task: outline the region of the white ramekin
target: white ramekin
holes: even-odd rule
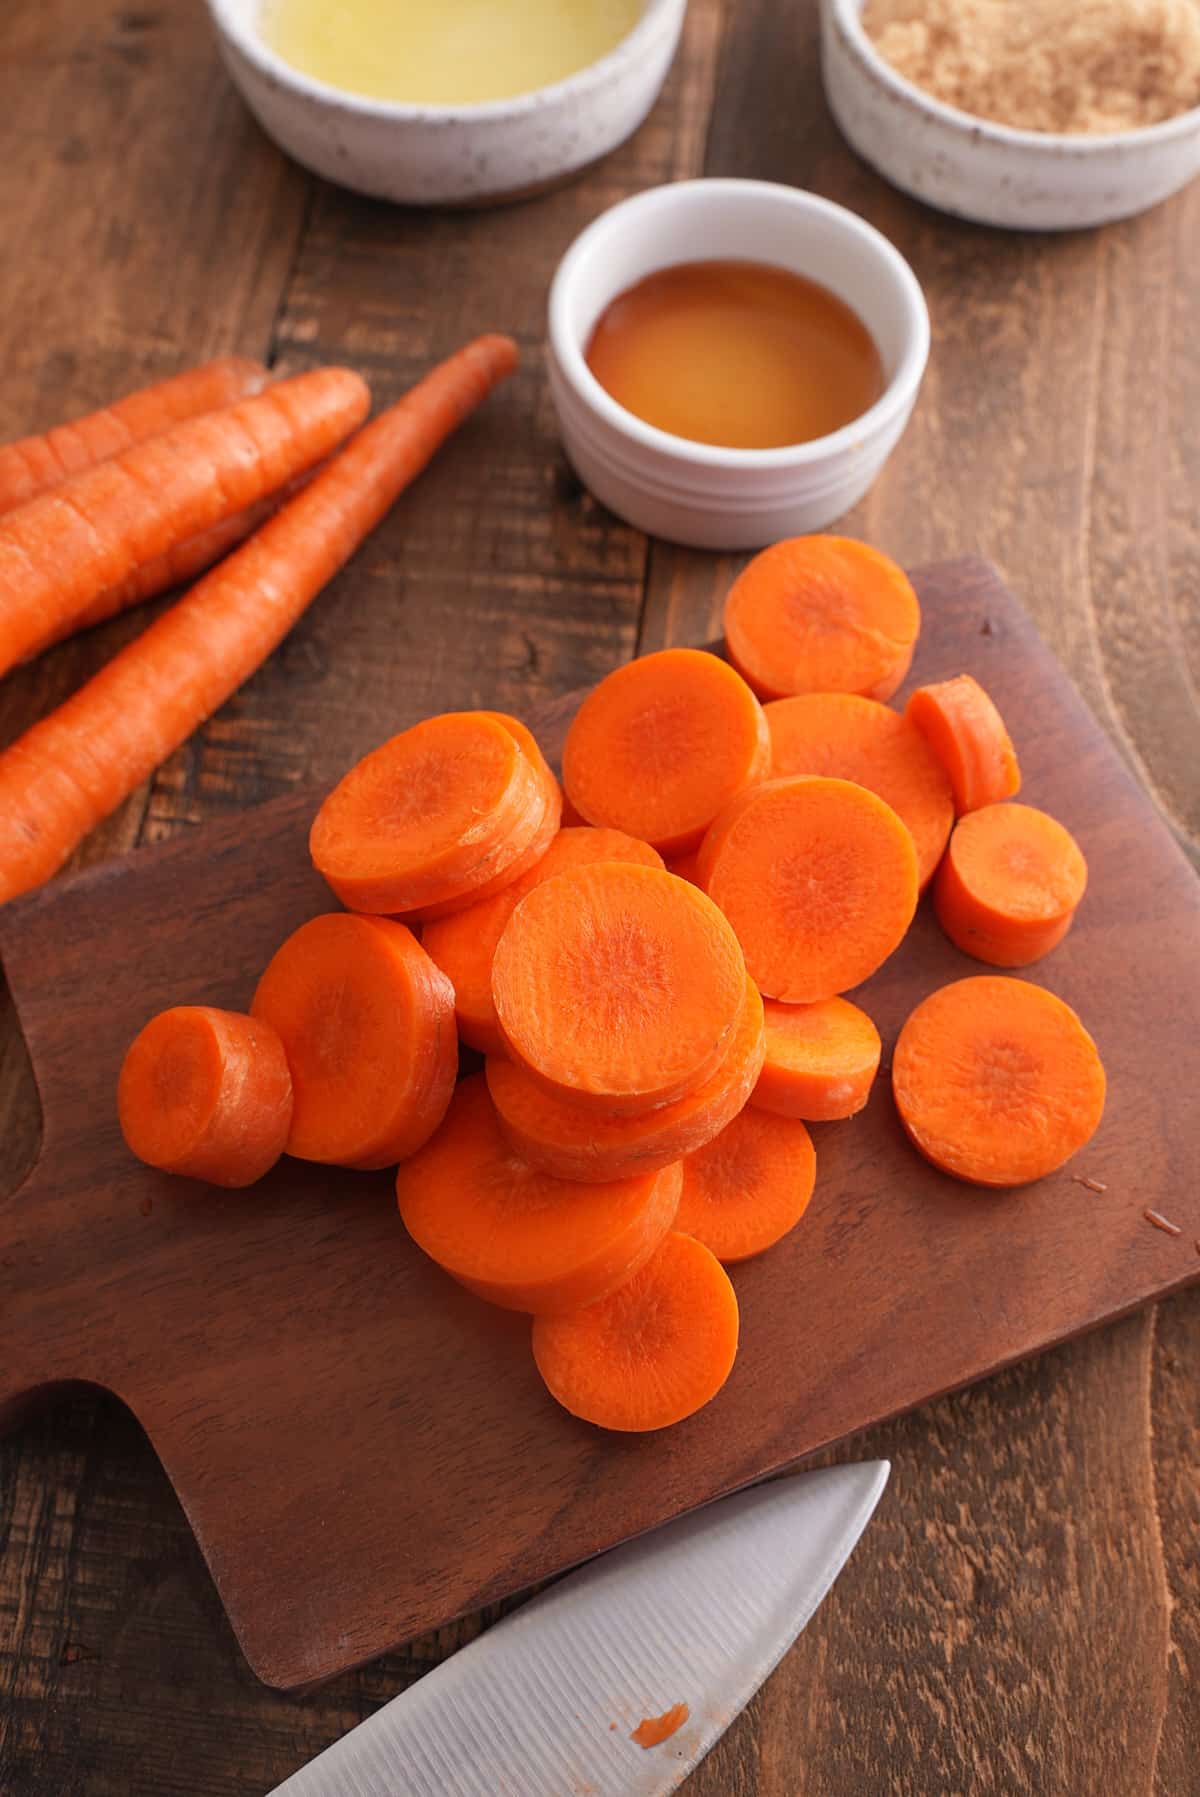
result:
[[[606,211],[577,238],[557,268],[549,299],[549,376],[567,456],[587,488],[619,517],[651,534],[697,548],[754,549],[787,536],[822,529],[852,506],[871,485],[902,433],[913,408],[929,350],[929,320],[920,287],[906,261],[878,231],[844,208],[796,188],[748,180],[710,179],[682,182],[644,192]],[[597,319],[614,297],[656,269],[702,258],[768,262],[821,282],[856,311],[878,345],[887,383],[882,397],[858,419],[835,433],[800,445],[755,452],[693,443],[644,423],[612,399],[587,368],[584,354]]]
[[[1085,228],[1133,215],[1170,196],[1200,172],[1200,107],[1155,125],[1131,131],[1092,136],[1054,134],[1012,129],[947,106],[900,76],[875,49],[860,23],[864,0],[821,0],[822,69],[828,103],[845,138],[885,179],[929,205],[978,223],[1014,228],[1048,230]]]
[[[207,0],[223,61],[245,101],[266,132],[297,161],[327,179],[369,195],[406,204],[477,204],[533,192],[594,162],[630,135],[643,121],[657,97],[676,51],[687,0],[647,0],[637,25],[607,56],[564,80],[514,98],[466,106],[417,106],[374,100],[320,82],[291,66],[265,44],[257,27],[264,0]]]

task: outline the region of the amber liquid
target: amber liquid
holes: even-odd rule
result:
[[[775,266],[739,261],[702,261],[656,271],[614,299],[598,321],[585,354],[590,370],[613,398],[645,422],[691,441],[734,448],[761,449],[797,444],[829,434],[861,416],[884,391],[883,367],[874,340],[853,310],[820,284]]]

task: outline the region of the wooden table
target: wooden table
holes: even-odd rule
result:
[[[523,374],[453,445],[262,672],[86,848],[89,861],[340,771],[381,732],[445,706],[522,705],[598,676],[634,652],[711,636],[732,563],[650,544],[600,511],[562,465],[539,357],[546,280],[567,242],[602,207],[640,187],[702,171],[786,180],[846,202],[881,227],[914,263],[934,315],[934,358],[915,420],[890,469],[846,526],[912,563],[978,550],[997,561],[1194,854],[1200,844],[1200,357],[1194,296],[1200,287],[1200,186],[1143,219],[1094,234],[1041,239],[983,231],[928,213],[878,181],[841,144],[821,100],[812,9],[756,0],[692,0],[684,45],[664,97],[636,139],[582,180],[540,200],[492,213],[395,212],[312,181],[277,154],[251,123],[221,72],[198,0],[7,0],[1,27],[0,439],[56,420],[201,356],[237,348],[295,369],[339,359],[363,369],[381,401],[476,329],[512,329],[527,351]],[[893,1458],[893,1484],[863,1546],[794,1650],[686,1787],[690,1797],[840,1797],[854,1793],[1188,1793],[1200,1775],[1200,1298],[1193,1292],[877,1431],[847,1451]],[[185,1521],[144,1438],[116,1403],[83,1393],[0,1444],[0,1792],[23,1797],[255,1797],[493,1619],[474,1617],[302,1699],[260,1688],[241,1660]],[[20,731],[140,627],[133,616],[66,645],[0,686],[0,737]],[[8,1013],[0,1022],[0,1122],[10,1191],[35,1153],[38,1105]]]

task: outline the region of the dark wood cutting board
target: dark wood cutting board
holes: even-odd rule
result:
[[[742,1313],[742,1351],[727,1387],[702,1414],[658,1436],[609,1437],[565,1415],[543,1392],[528,1351],[528,1322],[475,1302],[421,1258],[398,1224],[390,1179],[283,1162],[262,1186],[231,1195],[159,1176],[129,1158],[116,1125],[113,1088],[124,1047],[152,1011],[171,1002],[247,1003],[259,970],[286,932],[331,901],[305,854],[312,795],[289,799],[84,874],[0,911],[0,949],[32,1057],[45,1118],[41,1157],[26,1184],[0,1208],[0,1422],[65,1381],[89,1380],[118,1393],[144,1425],[187,1511],[248,1660],[264,1681],[287,1688],[322,1679],[866,1426],[1200,1277],[1200,883],[1017,603],[986,565],[958,561],[918,577],[926,621],[913,681],[971,670],[994,692],[1021,750],[1026,795],[1072,827],[1091,863],[1091,889],[1067,943],[1029,975],[1072,1002],[1096,1037],[1109,1070],[1109,1104],[1099,1133],[1071,1167],[1023,1192],[989,1195],[944,1178],[910,1151],[894,1115],[886,1076],[860,1119],[817,1128],[818,1187],[807,1218],[782,1246],[734,1272]],[[924,904],[908,942],[860,995],[890,1044],[913,1003],[942,981],[984,970],[949,947]],[[554,753],[578,695],[528,718]],[[1145,1221],[1151,1206],[1180,1226],[1174,1237]]]

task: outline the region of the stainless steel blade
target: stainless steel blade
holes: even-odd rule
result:
[[[889,1463],[875,1462],[800,1474],[723,1499],[587,1563],[438,1667],[278,1787],[271,1797],[662,1797],[676,1788],[749,1700],[819,1605],[854,1547],[887,1482]],[[690,1709],[687,1721],[661,1745],[645,1750],[630,1738],[639,1722],[683,1702]]]

